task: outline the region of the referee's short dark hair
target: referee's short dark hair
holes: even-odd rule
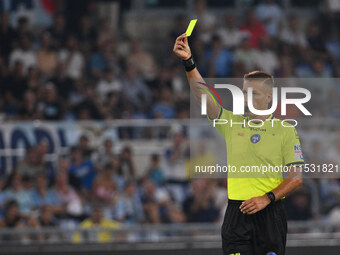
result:
[[[244,75],[244,80],[249,80],[247,81],[256,80],[263,80],[265,84],[269,84],[272,88],[274,84],[274,77],[270,74],[266,72],[256,70],[258,71],[253,71],[248,73]]]

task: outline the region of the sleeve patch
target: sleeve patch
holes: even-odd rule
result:
[[[295,160],[304,160],[302,152],[301,145],[294,145],[294,148]]]

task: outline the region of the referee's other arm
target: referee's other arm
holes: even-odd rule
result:
[[[203,78],[202,77],[196,67],[190,71],[186,71],[186,75],[191,89],[199,103],[201,102],[201,96],[204,92],[199,88],[203,88],[205,87],[197,82],[204,82]],[[184,33],[178,37],[177,38],[174,45],[173,52],[180,58],[184,61],[189,59],[192,55],[191,56],[191,51],[188,43],[188,39],[186,35],[186,33]],[[212,99],[213,98],[207,97],[207,114],[210,119],[217,119],[221,109],[221,105],[217,104],[217,106]]]
[[[270,192],[274,193],[276,201],[284,197],[295,190],[297,188],[302,185],[302,179],[301,175],[302,171],[302,167],[290,167],[289,169],[287,178],[277,187]],[[264,195],[256,197],[251,198],[245,201],[241,204],[240,209],[243,213],[248,214],[253,214],[265,208],[271,202],[267,195],[265,193]]]

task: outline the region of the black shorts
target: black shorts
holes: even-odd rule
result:
[[[271,252],[277,255],[284,255],[286,243],[287,227],[286,215],[281,200],[269,205],[261,211],[251,215],[243,214],[239,208],[239,207],[243,201],[233,200],[229,200],[222,227],[222,246],[224,254],[228,255],[232,254],[236,255],[265,255]]]

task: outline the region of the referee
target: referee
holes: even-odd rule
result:
[[[285,254],[287,223],[285,213],[281,199],[294,190],[302,184],[301,171],[304,164],[299,138],[294,126],[284,127],[277,123],[272,123],[275,119],[272,114],[265,116],[257,116],[251,113],[246,105],[245,106],[245,116],[235,115],[214,102],[211,98],[207,96],[207,116],[209,120],[222,119],[239,123],[251,121],[251,125],[224,125],[216,123],[215,127],[222,135],[226,141],[228,165],[235,166],[238,170],[243,166],[285,166],[289,169],[287,178],[283,179],[282,173],[273,173],[268,176],[257,173],[247,173],[246,178],[232,178],[239,176],[230,172],[228,176],[228,194],[229,200],[222,227],[222,246],[224,254],[245,255]],[[245,97],[245,104],[247,103],[247,89],[251,87],[253,91],[253,104],[255,109],[266,110],[272,99],[272,88],[274,84],[273,78],[270,74],[260,71],[255,71],[244,75],[243,90]],[[192,91],[200,103],[203,86],[196,81],[204,81],[197,69],[193,59],[185,32],[176,39],[173,50],[176,55],[182,59],[190,86]],[[261,119],[264,124],[255,121]]]

